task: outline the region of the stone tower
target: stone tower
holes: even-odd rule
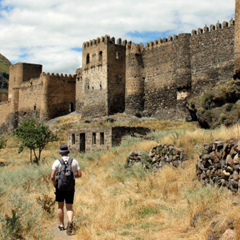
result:
[[[235,0],[235,69],[240,69],[240,0]]]
[[[143,54],[142,54],[144,46],[142,45],[137,45],[132,43],[128,43],[126,49],[126,64],[127,68],[126,72],[126,76],[127,82],[126,80],[125,108],[125,112],[129,114],[137,114],[138,112],[142,112],[144,109],[144,96],[145,78],[144,69]]]
[[[109,115],[121,112],[124,112],[125,106],[125,84],[126,80],[125,67],[125,55],[126,47],[124,42],[124,46],[119,38],[116,44],[114,39],[107,36],[92,40],[83,44],[83,57],[82,70],[77,72],[76,93],[77,98],[76,101],[76,111],[80,113],[85,117],[90,116],[102,116]]]
[[[22,83],[26,81],[28,81],[32,78],[40,77],[39,76],[42,71],[42,65],[37,64],[23,63],[18,63],[10,66],[9,75],[10,75],[9,84],[8,98],[13,104],[12,103],[13,110],[12,108],[13,113],[18,111],[19,97],[19,89]]]

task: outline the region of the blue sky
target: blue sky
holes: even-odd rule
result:
[[[82,66],[82,60],[81,50],[83,42],[107,35],[136,43],[146,43],[170,36],[177,35],[181,33],[190,33],[194,29],[202,28],[206,25],[209,26],[218,22],[228,21],[235,18],[234,14],[235,4],[235,0],[203,0],[199,1],[193,0],[118,0],[114,1],[106,0],[94,0],[88,1],[70,0],[0,0],[0,23],[1,27],[0,42],[0,53],[9,59],[12,63],[23,62],[43,64],[43,71],[53,73],[69,73],[74,74],[76,69]]]

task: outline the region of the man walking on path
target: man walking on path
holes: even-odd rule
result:
[[[56,193],[56,202],[58,202],[58,208],[57,212],[60,224],[58,227],[60,231],[65,230],[64,219],[64,201],[66,205],[67,216],[68,220],[67,229],[67,234],[69,235],[74,234],[73,216],[74,216],[73,206],[75,189],[75,178],[78,178],[82,176],[82,174],[78,161],[75,159],[71,159],[68,157],[69,151],[68,146],[64,145],[63,144],[60,148],[59,155],[60,153],[62,159],[59,159],[55,160],[52,166],[51,180],[56,190],[55,195]],[[60,190],[58,186],[58,182],[57,178],[59,173],[60,173],[63,164],[67,164],[70,162],[71,164],[71,168],[73,175],[74,182],[74,186],[72,190]]]

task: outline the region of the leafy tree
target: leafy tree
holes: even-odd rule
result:
[[[19,153],[22,152],[25,147],[29,148],[30,152],[30,162],[34,162],[38,164],[40,160],[42,151],[49,142],[57,141],[58,140],[57,136],[50,131],[48,126],[41,123],[34,119],[30,119],[25,121],[24,121],[22,125],[17,128],[14,132],[14,135],[20,140],[22,144],[19,148]],[[33,152],[35,158],[33,161],[32,158],[32,154]]]

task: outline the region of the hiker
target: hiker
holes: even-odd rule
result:
[[[65,230],[64,219],[64,203],[65,201],[68,220],[67,228],[66,228],[68,236],[69,235],[74,234],[73,216],[74,216],[73,206],[75,189],[75,178],[78,178],[82,176],[82,173],[78,162],[76,159],[72,159],[68,157],[69,152],[70,153],[67,145],[61,145],[60,148],[59,154],[63,157],[60,159],[55,160],[52,166],[51,180],[56,190],[55,195],[56,193],[56,202],[58,202],[58,208],[57,212],[60,224],[58,227],[60,231],[61,231]],[[71,163],[70,166],[71,164],[70,170],[72,170],[72,175],[73,181],[72,188],[70,189],[60,190],[59,187],[61,181],[57,179],[59,178],[60,180],[61,176],[62,168],[64,164],[68,164]]]

